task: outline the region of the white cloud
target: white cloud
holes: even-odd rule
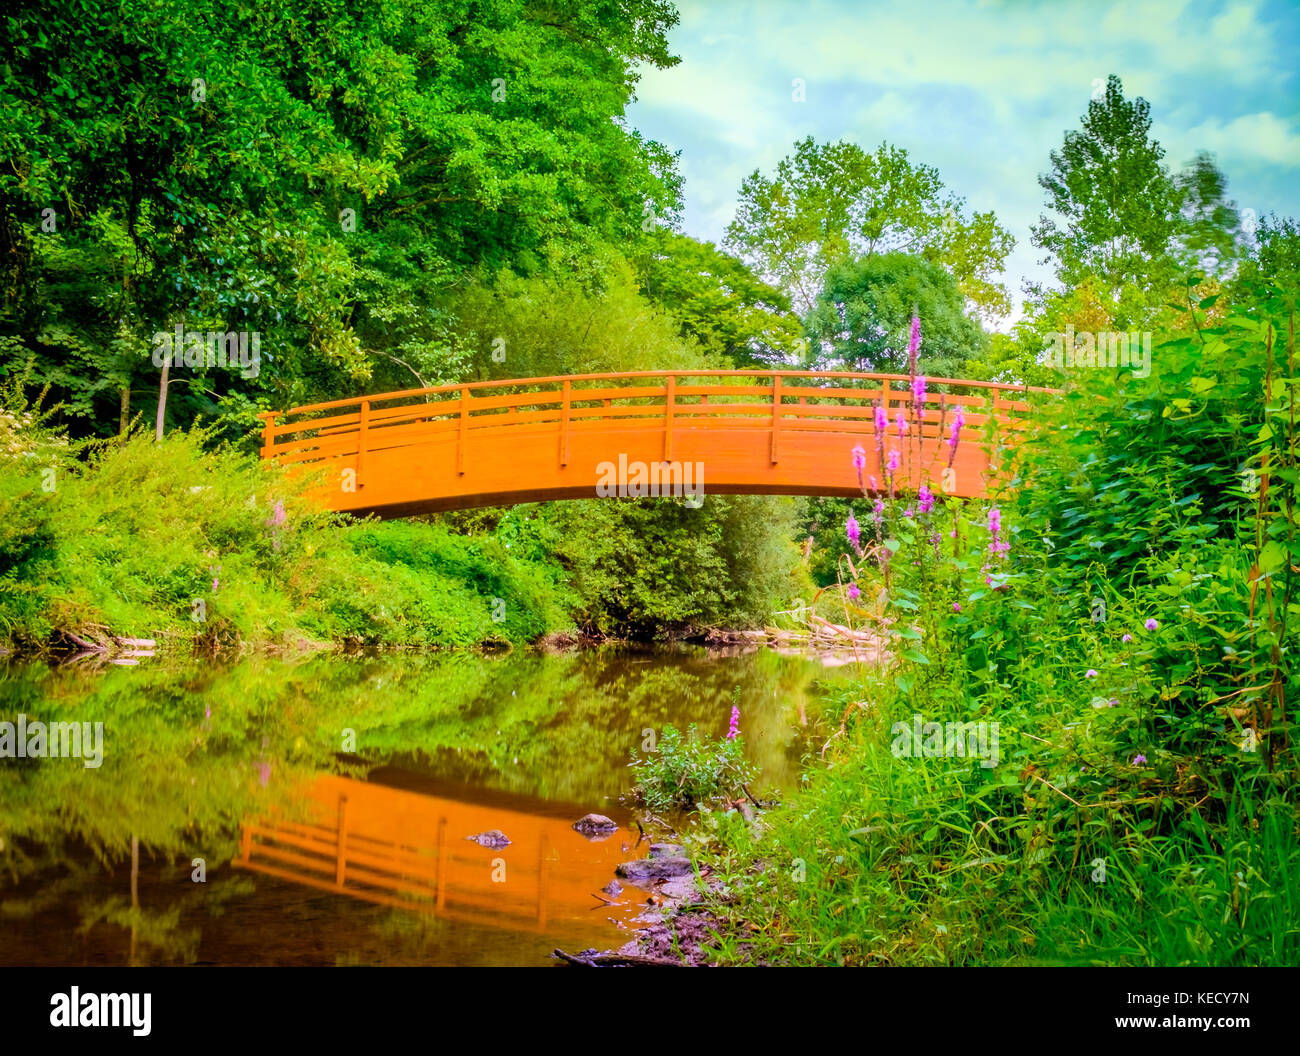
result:
[[[1300,165],[1300,134],[1294,121],[1285,120],[1268,111],[1238,116],[1224,124],[1214,117],[1178,136],[1179,140],[1194,144],[1188,154],[1199,147],[1212,151],[1221,157],[1254,158],[1267,162],[1292,167]]]

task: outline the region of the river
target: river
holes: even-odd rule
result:
[[[816,700],[850,672],[766,650],[729,655],[683,646],[475,655],[316,656],[298,661],[255,658],[227,665],[142,660],[137,666],[59,667],[11,664],[0,669],[0,723],[102,725],[102,756],[94,766],[89,735],[78,757],[0,758],[0,965],[384,965],[543,965],[556,945],[569,950],[621,945],[643,909],[647,893],[629,885],[616,897],[597,898],[619,862],[647,853],[622,797],[632,784],[631,757],[671,724],[721,738],[736,701],[747,755],[761,770],[760,788],[791,789],[804,753],[815,749],[806,722]],[[587,812],[605,814],[620,826],[607,838],[588,840],[570,826]],[[500,829],[510,844],[483,847],[465,837]]]

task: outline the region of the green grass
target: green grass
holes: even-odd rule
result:
[[[156,638],[167,648],[208,652],[263,648],[292,649],[304,641],[379,646],[435,647],[530,641],[549,631],[571,627],[574,598],[562,584],[563,569],[539,560],[517,559],[493,540],[461,538],[442,525],[408,522],[353,522],[312,509],[301,497],[304,482],[232,450],[207,450],[205,435],[173,432],[159,444],[144,436],[102,445],[87,457],[12,457],[0,463],[0,631],[12,647],[34,653],[58,644],[61,631],[93,638],[111,635]]]

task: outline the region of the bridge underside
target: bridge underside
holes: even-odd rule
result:
[[[807,430],[792,422],[774,436],[772,428],[676,429],[670,439],[663,428],[619,428],[608,423],[573,423],[566,429],[477,424],[462,439],[451,427],[402,438],[403,427],[370,430],[368,449],[360,459],[356,452],[341,453],[309,466],[323,473],[318,495],[333,510],[391,518],[448,510],[578,498],[747,494],[857,497],[862,492],[851,451],[860,444],[867,453],[863,479],[885,485],[884,459],[897,448],[901,464],[894,483],[899,492],[914,491],[921,483],[963,497],[984,495],[993,475],[986,452],[973,435],[959,447],[947,478],[949,448],[936,436],[889,439],[880,454],[870,430]]]

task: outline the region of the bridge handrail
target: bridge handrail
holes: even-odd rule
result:
[[[261,417],[284,417],[388,401],[396,399],[491,388],[550,385],[576,382],[641,378],[728,377],[831,379],[911,383],[910,375],[837,371],[814,371],[747,369],[724,370],[692,368],[681,370],[655,370],[578,374],[451,383],[437,386],[394,391],[299,406],[284,411],[262,412]],[[1021,394],[1033,393],[1060,394],[1060,390],[1029,385],[936,377],[926,377],[927,386],[951,385]]]

